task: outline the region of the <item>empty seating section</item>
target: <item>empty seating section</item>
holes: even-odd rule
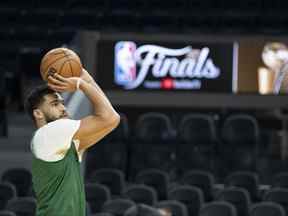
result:
[[[166,114],[153,112],[141,114],[133,127],[128,122],[127,115],[121,113],[121,123],[113,132],[88,151],[85,158],[85,186],[88,216],[116,216],[129,215],[129,208],[144,205],[156,208],[164,209],[177,216],[237,216],[284,216],[288,209],[287,172],[277,173],[271,177],[271,184],[263,185],[261,172],[254,161],[258,151],[259,145],[260,128],[255,118],[251,115],[233,114],[218,121],[211,114],[189,113],[179,116],[177,121]],[[0,190],[0,216],[26,216],[34,214],[36,206],[35,198],[32,189],[31,174],[29,170],[21,168],[6,169],[1,175]],[[232,155],[228,162],[217,163],[228,153]],[[233,157],[240,159],[233,161]],[[230,161],[234,163],[231,167]],[[228,148],[223,150],[223,146]]]
[[[0,183],[0,210],[3,210],[6,206],[7,202],[11,199],[13,199],[17,197],[16,189],[14,185],[10,183],[6,182],[2,182],[4,183]]]
[[[30,171],[26,169],[22,168],[13,168],[15,169],[10,169],[5,171],[2,175],[1,180],[3,182],[8,182],[14,185],[15,185],[18,197],[19,196],[27,196],[32,185],[32,177]]]
[[[119,198],[117,199],[110,200],[106,202],[105,202],[102,208],[102,212],[105,212],[110,213],[116,216],[120,216],[124,214],[125,212],[126,211],[135,204],[134,202],[128,199],[125,199]]]
[[[124,173],[121,171],[116,169],[102,168],[104,169],[95,170],[88,179],[87,181],[93,183],[97,183],[102,184],[106,186],[110,189],[112,195],[117,195],[115,196],[122,194],[123,189],[124,189],[125,180]]]
[[[111,197],[110,189],[104,185],[96,183],[87,183],[85,184],[86,198],[87,202],[90,204],[90,208],[92,213],[96,212],[100,212],[104,203],[112,198]]]
[[[21,197],[19,198],[13,199],[8,201],[6,208],[8,210],[15,213],[18,216],[26,216],[35,215],[36,213],[36,202],[35,198],[29,197]]]
[[[255,118],[249,115],[243,114],[235,114],[226,118],[223,124],[221,131],[221,137],[222,139],[218,148],[218,152],[220,160],[221,160],[220,164],[222,164],[222,170],[223,175],[227,175],[227,174],[237,170],[245,170],[256,171],[256,165],[258,153],[259,143],[259,127],[257,122]]]
[[[217,201],[209,203],[206,204],[201,208],[199,216],[214,216],[218,215],[225,216],[237,216],[237,213],[235,207],[231,204],[227,202],[221,201]]]
[[[157,193],[155,189],[149,186],[142,184],[138,184],[134,185],[128,186],[124,189],[123,193],[123,197],[127,198],[135,202],[136,203],[142,203],[147,205],[154,206],[158,200],[158,198]]]
[[[178,166],[182,169],[186,171],[190,169],[214,170],[215,151],[216,137],[216,128],[215,123],[212,117],[208,115],[204,114],[189,114],[184,117],[181,122],[179,128],[179,132],[178,134],[180,142],[177,149],[178,155],[177,154],[178,162]]]
[[[182,203],[186,206],[188,214],[189,215],[198,215],[200,210],[200,209],[204,203],[204,199],[202,190],[200,188],[192,186],[186,185],[181,185],[183,186],[178,186],[173,189],[169,190],[168,195],[168,199],[171,200],[176,200]]]
[[[94,171],[98,169],[105,168],[113,168],[123,170],[121,171],[126,172],[127,164],[127,146],[129,134],[129,130],[127,117],[123,114],[121,114],[121,121],[118,127],[110,134],[98,143],[91,148],[90,149],[87,154],[86,161],[86,176],[88,176]]]
[[[285,216],[285,212],[284,208],[280,205],[276,203],[272,202],[260,202],[262,203],[258,203],[251,206],[250,211],[250,216]]]
[[[253,201],[257,201],[260,199],[259,195],[260,197],[258,186],[260,184],[258,176],[256,173],[254,173],[246,171],[237,171],[239,172],[235,172],[230,175],[225,179],[225,183],[227,187],[231,186],[238,187],[246,189],[249,194],[251,200]]]
[[[164,170],[172,172],[174,167],[175,159],[175,145],[173,145],[174,131],[170,119],[165,115],[161,113],[145,113],[139,117],[135,129],[136,135],[135,133],[136,138],[131,146],[131,164],[131,175],[135,176],[138,171],[147,168],[155,168]]]
[[[191,170],[193,171],[188,171],[183,177],[182,182],[184,185],[188,185],[195,186],[201,189],[203,193],[204,199],[207,203],[207,201],[212,201],[213,199],[213,186],[215,182],[215,178],[214,177],[210,172],[206,171]]]
[[[249,214],[249,207],[251,203],[251,201],[248,193],[245,189],[241,188],[225,188],[217,197],[216,199],[220,201],[225,201],[230,203],[234,205],[236,209],[237,213],[238,216],[248,216]]]
[[[155,189],[157,193],[157,197],[161,200],[167,199],[167,194],[169,182],[169,178],[168,174],[163,171],[154,169],[147,169],[139,172],[135,179],[136,182],[140,184],[144,184],[154,188]]]

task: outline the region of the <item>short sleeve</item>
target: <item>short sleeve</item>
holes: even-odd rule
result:
[[[50,162],[58,161],[64,158],[71,145],[74,134],[76,133],[80,126],[80,120],[60,119],[47,124],[39,129],[37,130],[33,138],[31,145],[32,151],[36,157],[42,160]]]

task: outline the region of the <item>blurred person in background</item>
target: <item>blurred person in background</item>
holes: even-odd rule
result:
[[[171,212],[167,209],[160,208],[154,208],[150,206],[143,204],[138,204],[136,205],[131,207],[125,212],[124,216],[172,216]]]

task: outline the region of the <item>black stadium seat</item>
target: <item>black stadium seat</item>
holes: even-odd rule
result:
[[[128,199],[123,199],[117,198],[119,199],[116,199],[105,202],[102,208],[102,212],[112,213],[113,215],[118,216],[123,216],[124,212],[131,207],[135,205],[136,204],[132,201]]]
[[[15,216],[17,215],[13,212],[4,210],[2,211],[0,211],[0,216]]]
[[[221,166],[224,170],[222,170],[222,175],[226,176],[233,171],[242,170],[256,171],[256,163],[258,154],[259,136],[259,127],[258,123],[256,119],[250,115],[242,114],[235,114],[226,118],[223,125],[221,133],[222,135],[222,140],[218,149],[219,159],[220,157],[222,161]]]
[[[272,184],[272,187],[277,188],[288,188],[288,172],[281,172],[274,176]]]
[[[204,114],[188,114],[181,120],[180,125],[178,131],[178,136],[181,142],[178,144],[177,159],[177,165],[186,171],[190,169],[198,169],[214,171],[213,163],[214,164],[215,149],[216,139],[216,128],[215,123],[213,119],[210,115]]]
[[[188,211],[188,215],[191,216],[198,215],[201,208],[204,202],[203,192],[199,188],[188,185],[179,185],[181,186],[176,186],[176,187],[168,191],[168,199],[171,200],[176,200],[186,205]]]
[[[213,186],[215,182],[214,176],[210,172],[197,170],[192,170],[185,173],[182,179],[182,184],[190,185],[193,186],[197,187],[201,189],[203,193],[205,202],[214,200],[213,199]]]
[[[250,216],[285,216],[285,212],[284,208],[280,205],[276,203],[272,202],[262,202],[255,204],[250,207]]]
[[[200,211],[199,216],[238,216],[235,208],[233,205],[227,202],[221,201],[217,201],[209,203],[208,203],[203,206]]]
[[[160,170],[154,169],[148,169],[140,171],[136,177],[135,181],[139,184],[144,184],[152,187],[157,191],[157,195],[159,200],[163,200],[167,199],[167,195],[169,182],[169,176],[164,172]]]
[[[13,212],[18,216],[28,216],[35,215],[36,213],[36,202],[35,198],[31,197],[23,197],[19,198],[16,198],[12,200],[8,201],[6,208],[8,210]]]
[[[17,195],[15,186],[13,184],[6,182],[2,183],[0,183],[0,210],[4,209],[7,203],[10,199],[16,198]]]
[[[124,173],[120,170],[115,169],[103,168],[104,169],[100,169],[93,172],[88,179],[88,182],[93,183],[97,183],[102,184],[108,187],[109,188],[112,195],[121,195],[122,192],[125,186],[125,180]]]
[[[141,204],[141,203],[152,206],[156,203],[158,199],[157,197],[157,193],[155,189],[149,186],[142,184],[135,184],[137,185],[132,185],[125,188],[123,192],[123,197],[127,198],[133,201],[137,204]]]
[[[288,213],[288,189],[284,188],[276,188],[272,189],[265,194],[263,199],[264,201],[268,201],[280,204],[285,210],[286,216]]]
[[[259,179],[257,174],[252,172],[244,171],[239,171],[237,172],[232,173],[225,179],[225,183],[226,187],[233,186],[242,188],[246,189],[249,193],[250,197],[252,201],[259,201],[260,197],[259,196],[259,192],[258,188],[259,184]]]
[[[24,168],[12,168],[3,172],[1,179],[4,182],[9,182],[16,186],[17,194],[19,196],[26,196],[28,193],[32,184],[32,176],[30,171]]]
[[[103,168],[111,168],[118,169],[124,172],[126,171],[127,163],[127,144],[129,136],[129,130],[128,119],[124,114],[120,114],[121,120],[117,128],[113,130],[110,134],[98,143],[90,148],[88,152],[86,158],[86,176],[88,176],[94,171]]]
[[[237,216],[249,216],[249,207],[251,203],[250,197],[248,192],[244,189],[242,188],[230,187],[232,188],[226,188],[220,192],[218,196],[217,195],[217,200],[221,201],[225,201],[230,203],[235,206],[235,207],[237,211]]]
[[[100,212],[102,208],[102,205],[107,201],[111,199],[111,196],[109,188],[104,185],[95,183],[87,183],[86,185],[85,183],[86,199],[89,204],[92,213]]]
[[[137,121],[135,129],[136,136],[136,140],[131,143],[131,155],[132,159],[131,164],[131,175],[134,176],[140,170],[151,168],[155,168],[167,171],[173,171],[175,157],[175,146],[172,140],[174,136],[174,130],[172,126],[171,122],[168,116],[164,114],[160,113],[145,113],[140,116]]]

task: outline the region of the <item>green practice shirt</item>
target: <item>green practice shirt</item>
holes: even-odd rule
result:
[[[32,151],[34,156],[32,163],[32,174],[33,188],[36,195],[37,203],[37,211],[36,216],[86,216],[85,210],[86,208],[84,185],[80,167],[81,166],[79,154],[77,150],[77,145],[71,140],[71,136],[67,136],[68,133],[73,135],[79,126],[79,122],[72,120],[64,122],[58,119],[55,123],[51,124],[43,128],[38,129],[35,134],[32,141]],[[63,151],[59,151],[56,156],[51,153],[58,150],[51,145],[50,146],[52,150],[46,154],[46,159],[41,151],[47,147],[51,141],[45,142],[46,139],[43,139],[43,133],[47,139],[47,133],[55,140],[64,142],[64,144],[54,146],[61,146],[60,150],[63,150],[63,147],[69,147]],[[64,126],[65,128],[65,133],[62,129],[62,135],[58,140],[55,131]],[[70,139],[70,143],[68,146],[65,142]],[[70,128],[66,129],[68,124]],[[53,129],[48,129],[52,127]]]

